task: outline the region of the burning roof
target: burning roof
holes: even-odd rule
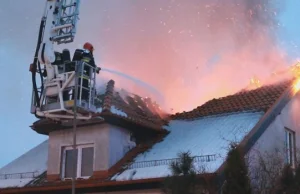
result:
[[[178,113],[172,116],[172,119],[187,120],[194,119],[205,116],[236,112],[246,111],[253,110],[258,111],[262,111],[266,112],[276,101],[283,93],[286,89],[292,85],[292,80],[288,80],[277,84],[266,85],[256,89],[252,90],[244,90],[233,95],[231,95],[217,99],[213,99],[198,107],[188,112]]]
[[[167,115],[159,106],[156,102],[154,102],[149,98],[144,98],[139,96],[135,94],[130,93],[124,90],[117,91],[114,87],[114,81],[110,80],[107,85],[105,94],[99,95],[98,104],[99,115],[103,117],[108,119],[107,115],[108,116],[118,117],[123,120],[129,122],[142,125],[153,129],[158,130],[162,129],[162,126],[167,123],[164,119]]]

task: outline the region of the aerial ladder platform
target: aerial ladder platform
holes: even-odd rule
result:
[[[80,0],[47,0],[40,26],[38,40],[33,63],[29,66],[32,73],[32,78],[33,88],[31,104],[31,113],[40,118],[46,118],[60,121],[73,119],[75,113],[77,119],[86,120],[91,118],[96,109],[94,103],[96,95],[96,75],[99,71],[100,67],[94,67],[89,64],[78,59],[75,53],[71,61],[70,51],[65,49],[61,52],[54,51],[54,45],[66,44],[74,41],[79,13]],[[76,113],[75,112],[74,106],[76,109]]]

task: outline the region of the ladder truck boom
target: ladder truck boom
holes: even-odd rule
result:
[[[46,0],[46,3],[43,16],[41,20],[37,44],[33,62],[30,66],[30,70],[32,74],[33,91],[32,96],[31,113],[40,118],[46,118],[56,120],[73,119],[74,114],[73,107],[75,106],[79,108],[77,114],[77,119],[90,119],[92,114],[97,110],[94,105],[96,80],[96,74],[99,68],[85,62],[78,60],[75,56],[71,59],[69,50],[65,49],[61,53],[54,50],[54,45],[65,44],[73,42],[76,33],[76,29],[79,13],[80,0]],[[80,91],[80,95],[74,95],[75,91]],[[83,83],[88,83],[88,87],[83,87]],[[82,98],[82,90],[87,94]],[[39,76],[38,80],[35,78]]]

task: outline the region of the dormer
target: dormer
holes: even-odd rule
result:
[[[122,158],[125,154],[136,146],[136,143],[130,140],[131,134],[128,130],[117,126],[106,123],[100,123],[95,125],[78,127],[76,135],[77,137],[77,147],[76,151],[77,159],[77,178],[87,179],[92,176],[100,178],[106,176],[110,168]],[[49,179],[71,179],[72,171],[73,134],[72,129],[66,129],[51,132],[49,135],[49,144],[48,165],[47,174]]]

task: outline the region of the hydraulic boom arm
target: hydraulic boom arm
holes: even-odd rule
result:
[[[30,66],[30,70],[32,74],[33,89],[32,106],[31,112],[39,118],[41,117],[56,118],[71,118],[71,116],[66,116],[66,113],[70,113],[70,110],[67,110],[64,104],[65,102],[62,95],[69,91],[74,91],[75,84],[75,80],[78,76],[75,70],[66,72],[62,72],[58,69],[62,67],[65,68],[66,64],[61,62],[61,60],[54,50],[54,45],[73,42],[76,31],[76,27],[78,19],[80,0],[47,0],[46,3],[43,16],[41,20],[37,44],[33,62]],[[95,83],[95,76],[90,75],[88,80],[90,87],[90,93],[94,92]],[[37,86],[36,74],[39,74],[40,78],[40,87]],[[54,108],[56,103],[49,103],[55,101],[61,106],[58,108]],[[90,101],[93,100],[91,95],[88,105],[90,109],[91,104]],[[80,64],[80,67],[88,67],[88,64]],[[74,62],[77,68],[78,62]]]

